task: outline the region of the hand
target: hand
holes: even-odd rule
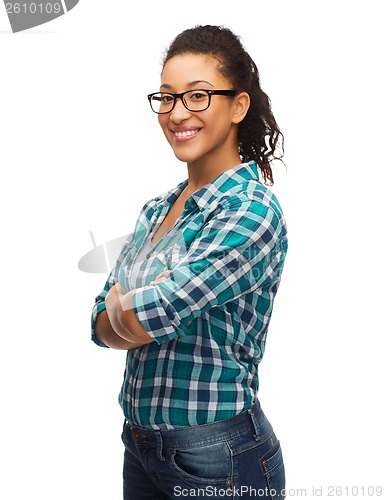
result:
[[[149,284],[149,285],[153,285],[157,282],[162,281],[164,281],[171,272],[171,270],[165,270],[156,277],[155,280],[151,281]]]

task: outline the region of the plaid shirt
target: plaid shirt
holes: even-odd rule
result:
[[[275,295],[278,288],[287,248],[287,231],[281,208],[274,194],[260,182],[256,165],[252,160],[224,172],[213,181],[192,194],[175,226],[168,231],[141,263],[135,283],[130,282],[132,266],[139,251],[159,227],[176,198],[188,184],[187,179],[170,191],[147,202],[141,211],[134,232],[129,235],[102,292],[96,299],[92,316],[92,340],[103,347],[94,334],[94,324],[98,313],[105,308],[104,300],[110,288],[118,281],[126,291],[135,289],[132,296],[135,315],[155,342],[128,351],[124,381],[119,398],[126,419],[135,424],[152,429],[170,429],[202,424],[229,418],[249,408],[256,399],[258,387],[258,364],[262,358]],[[167,268],[172,271],[165,280],[150,286],[149,282]]]

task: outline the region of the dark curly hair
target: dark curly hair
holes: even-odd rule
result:
[[[209,55],[218,61],[220,71],[239,92],[246,91],[250,97],[250,107],[243,121],[239,124],[238,135],[239,153],[243,162],[254,160],[260,169],[265,182],[272,185],[273,181],[271,162],[276,159],[281,159],[284,153],[284,137],[277,124],[271,109],[270,99],[260,87],[258,68],[244,48],[239,38],[230,30],[221,26],[199,25],[179,34],[172,42],[164,56],[163,65],[174,56],[188,53]],[[280,152],[279,157],[275,154],[278,148]]]

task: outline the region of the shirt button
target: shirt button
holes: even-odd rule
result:
[[[147,260],[148,259],[150,258],[150,254],[149,252],[146,256]]]

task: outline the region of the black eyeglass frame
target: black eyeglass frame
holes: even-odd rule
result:
[[[152,111],[157,114],[167,114],[171,112],[174,108],[176,104],[178,97],[182,102],[184,106],[188,111],[195,112],[199,112],[204,111],[209,108],[211,101],[212,94],[213,95],[235,96],[237,93],[237,89],[228,90],[206,89],[194,89],[179,93],[163,92],[159,91],[159,92],[152,93],[147,96],[151,107]],[[208,93],[208,102],[207,106],[203,109],[195,110],[189,108],[184,100],[184,95],[191,92],[199,92],[199,91]],[[153,109],[152,104],[152,97],[157,94],[162,94],[169,95],[173,97],[173,103],[172,107],[168,111],[158,112]]]

